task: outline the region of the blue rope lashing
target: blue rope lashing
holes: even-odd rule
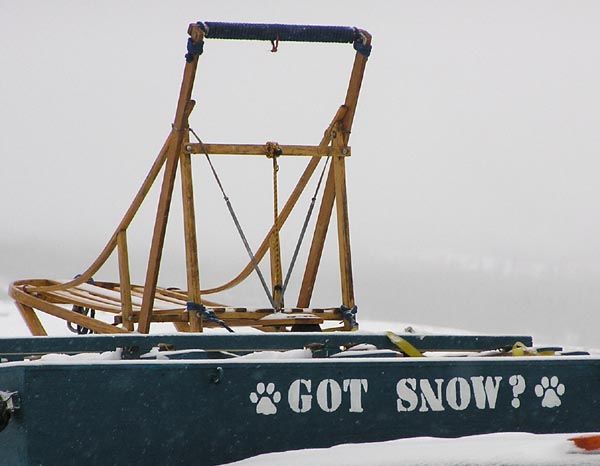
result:
[[[195,57],[201,55],[203,52],[203,47],[204,43],[203,41],[195,42],[190,38],[188,38],[187,45],[187,52],[185,56],[186,62],[191,63]]]
[[[350,328],[354,330],[358,328],[358,324],[356,319],[357,311],[357,306],[355,305],[351,308],[346,307],[345,305],[341,305],[339,309],[342,315],[344,321],[348,322]]]
[[[226,329],[230,334],[235,332],[222,320],[218,318],[213,310],[206,308],[203,304],[190,301],[186,303],[186,308],[188,312],[197,312],[199,316],[201,316],[203,320],[214,323]]]
[[[364,42],[362,38],[358,38],[353,42],[353,46],[354,50],[368,58],[370,55],[372,48],[371,44],[368,44]]]

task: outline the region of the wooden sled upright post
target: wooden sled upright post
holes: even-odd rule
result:
[[[159,200],[151,247],[148,262],[142,306],[140,313],[140,320],[138,326],[138,333],[149,333],[152,312],[156,290],[171,200],[178,164],[184,141],[189,130],[188,116],[193,106],[190,102],[198,61],[198,54],[188,53],[185,66],[171,137]],[[188,30],[192,47],[203,43],[204,34],[198,25],[192,24]],[[197,320],[191,319],[194,323],[194,327],[198,328]],[[189,239],[186,234],[186,247]]]
[[[310,304],[334,202],[336,202],[336,208],[338,231],[338,242],[342,303],[345,307],[351,309],[355,306],[349,230],[348,208],[346,191],[345,156],[334,156],[327,180],[308,258],[297,304],[298,307],[308,307]],[[345,111],[335,122],[332,137],[334,147],[344,148],[348,145],[361,86],[369,54],[364,52],[371,49],[371,36],[363,30],[364,38],[363,47],[356,51],[355,58],[344,104]]]

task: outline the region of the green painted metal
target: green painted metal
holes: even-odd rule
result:
[[[556,432],[597,430],[598,405],[588,390],[597,391],[600,372],[600,362],[550,361],[508,361],[365,362],[251,363],[169,364],[43,365],[10,368],[14,379],[22,377],[24,385],[15,387],[21,392],[23,408],[0,436],[0,449],[20,457],[26,449],[25,464],[216,464],[270,451],[327,446],[339,443],[372,441],[420,435],[449,437],[496,431]],[[449,398],[464,385],[473,390],[473,378],[495,379],[500,386],[493,410],[488,397],[481,409],[472,394],[468,401]],[[566,388],[559,407],[545,408],[535,392],[535,385],[555,376]],[[432,406],[421,398],[423,379],[434,391],[441,382],[441,406]],[[517,409],[510,403],[514,400],[510,377],[523,375],[528,390],[519,397],[520,405]],[[344,380],[356,383],[361,394],[360,412],[352,412],[349,387],[344,393]],[[400,398],[397,384],[415,379],[415,385]],[[298,400],[290,402],[290,391],[302,380]],[[335,399],[336,385],[340,394],[339,407]],[[318,397],[324,382],[326,387],[324,396]],[[10,382],[3,375],[0,381],[4,385]]]
[[[83,363],[74,358],[70,363],[46,361],[12,362],[0,364],[0,390],[20,393],[21,406],[0,436],[0,450],[8,465],[110,464],[219,464],[266,452],[418,436],[453,437],[491,432],[520,431],[543,433],[598,431],[600,414],[600,358],[590,356],[552,357],[497,357],[377,358],[257,359],[235,358],[195,360],[120,360]],[[296,343],[331,338],[330,344],[339,344],[345,337],[364,342],[382,335],[324,334],[237,336],[228,343],[229,336],[189,335],[199,348],[244,347],[244,352],[254,347],[289,347]],[[13,340],[20,352],[37,352],[50,341],[80,341],[89,350],[110,349],[133,341],[117,337],[93,336],[68,339],[29,338]],[[2,340],[0,348],[5,355],[11,340]],[[152,336],[154,344],[173,336]],[[192,341],[174,339],[181,348]]]
[[[52,352],[57,353],[72,353],[110,351],[118,347],[127,349],[125,357],[134,358],[161,344],[169,345],[174,349],[234,350],[244,351],[281,350],[301,348],[309,344],[323,344],[326,355],[333,354],[340,351],[340,346],[361,343],[371,344],[383,349],[397,349],[384,334],[378,334],[357,332],[345,333],[299,333],[284,334],[234,334],[230,335],[208,334],[122,335],[95,335],[71,337],[48,337],[0,338],[0,357],[9,360],[19,360],[28,355]],[[517,342],[521,342],[527,346],[532,346],[532,338],[527,336],[451,335],[428,335],[402,334],[402,337],[422,351],[475,351],[490,350],[510,346]]]

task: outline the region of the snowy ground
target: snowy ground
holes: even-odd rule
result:
[[[316,449],[267,454],[232,463],[236,465],[278,466],[284,464],[288,466],[331,466],[336,465],[353,466],[372,465],[383,466],[420,465],[424,466],[459,465],[600,465],[600,455],[579,453],[568,439],[573,435],[565,434],[541,435],[522,433],[502,433],[465,437],[456,439],[422,438],[404,439],[379,443],[339,445],[328,449]]]
[[[339,445],[328,449],[315,449],[266,454],[240,461],[236,465],[286,466],[369,465],[421,465],[425,466],[468,465],[600,465],[600,454],[581,453],[568,439],[579,434],[563,434],[541,435],[525,433],[500,433],[454,439],[426,438],[415,438],[376,443]],[[13,304],[8,301],[0,301],[0,337],[27,336],[28,332]],[[365,330],[387,330],[402,331],[410,324],[397,322],[361,321],[361,328]],[[69,334],[63,321],[56,319],[42,317],[45,325],[51,335],[65,335]],[[443,332],[448,333],[470,333],[460,330],[435,328],[411,324],[417,333]]]

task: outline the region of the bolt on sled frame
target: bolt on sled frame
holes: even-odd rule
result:
[[[79,333],[118,333],[135,331],[148,334],[152,322],[172,322],[179,331],[201,332],[205,327],[253,326],[264,330],[315,329],[326,320],[343,322],[342,330],[357,329],[353,285],[346,188],[345,159],[352,153],[348,143],[366,64],[371,48],[371,37],[366,31],[351,27],[250,24],[199,22],[190,25],[185,67],[172,129],[135,198],[105,247],[90,267],[71,281],[61,281],[45,279],[23,280],[11,284],[9,292],[33,336],[47,334],[35,311],[42,311],[76,325]],[[206,39],[268,40],[276,52],[279,41],[352,43],[356,52],[345,100],[335,114],[318,145],[281,145],[276,142],[261,144],[214,144],[190,141],[189,116],[196,102],[191,97],[199,59]],[[202,153],[207,157],[251,260],[236,277],[223,285],[207,289],[201,289],[192,177],[191,156]],[[274,222],[258,249],[253,253],[208,156],[222,154],[245,156],[266,156],[273,159],[274,181]],[[323,194],[296,308],[284,308],[283,295],[289,276],[283,281],[279,243],[279,232],[321,161],[330,161]],[[181,173],[187,285],[187,291],[158,287],[158,279],[167,223],[177,170]],[[144,286],[135,286],[130,279],[127,239],[127,231],[152,185],[156,182],[162,169],[163,175]],[[325,240],[334,204],[336,209],[342,306],[322,309],[309,308]],[[258,275],[272,307],[264,309],[232,308],[207,300],[206,296],[232,288],[247,278],[254,270]],[[296,186],[279,212],[277,200],[277,158],[304,155],[309,161]],[[119,283],[97,282],[92,278],[116,250],[118,255]],[[270,257],[271,282],[269,287],[258,265],[268,252]],[[95,318],[96,312],[114,314],[113,324]]]

